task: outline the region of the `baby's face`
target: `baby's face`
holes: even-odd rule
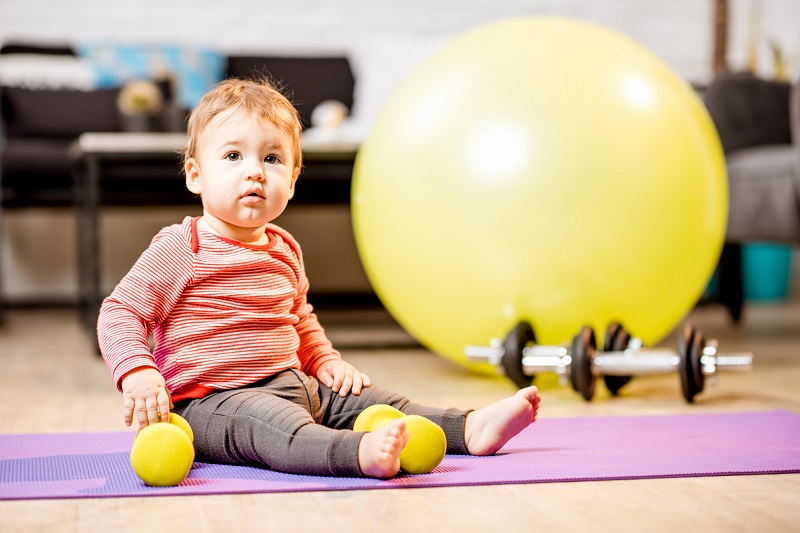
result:
[[[243,111],[228,110],[215,116],[201,134],[198,141],[198,158],[187,162],[187,186],[193,192],[201,194],[204,208],[204,217],[222,222],[215,230],[227,237],[240,240],[241,230],[261,228],[281,214],[294,193],[294,185],[300,170],[294,168],[294,156],[290,139],[272,123]],[[220,228],[227,228],[232,234],[226,236]]]

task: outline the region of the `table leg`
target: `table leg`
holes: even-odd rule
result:
[[[3,289],[4,284],[3,283],[4,276],[3,265],[3,252],[2,248],[4,244],[6,236],[5,231],[3,202],[2,185],[2,177],[0,174],[0,324],[4,323],[5,313],[5,293]]]
[[[80,303],[82,320],[88,329],[95,331],[100,304],[100,277],[99,212],[99,163],[96,157],[86,156],[80,176],[78,205],[78,260]]]

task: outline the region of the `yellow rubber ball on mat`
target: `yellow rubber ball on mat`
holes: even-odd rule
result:
[[[418,65],[388,99],[357,155],[352,192],[353,224],[359,254],[373,288],[391,314],[413,336],[431,350],[462,365],[494,373],[492,366],[467,362],[464,345],[485,345],[493,338],[505,336],[518,321],[530,321],[541,344],[567,343],[585,324],[603,332],[611,321],[619,321],[648,345],[660,341],[698,301],[716,266],[724,239],[728,200],[724,156],[714,125],[696,92],[655,55],[623,35],[590,23],[563,18],[532,17],[494,22],[458,37]]]
[[[445,434],[441,427],[428,419],[417,415],[406,415],[405,419],[409,437],[406,447],[401,451],[400,458],[401,469],[410,474],[425,474],[434,470],[442,461],[446,453],[447,443]]]
[[[187,421],[182,417],[174,413],[170,413],[169,423],[174,425],[178,427],[184,431],[192,443],[194,440],[193,431],[191,427]]]
[[[187,422],[176,414],[170,414],[170,423],[159,422],[148,426],[136,433],[130,456],[131,465],[136,474],[148,485],[155,486],[172,486],[180,484],[187,476],[194,460],[195,454],[193,443],[193,434]]]
[[[354,424],[353,430],[357,432],[369,432],[384,426],[394,419],[400,418],[406,416],[401,411],[387,404],[376,404],[368,407],[359,414]]]
[[[401,470],[411,474],[426,474],[435,469],[441,462],[446,454],[447,444],[446,436],[442,428],[426,418],[416,415],[406,415],[394,407],[384,404],[377,404],[368,407],[361,412],[354,423],[354,431],[373,431],[387,425],[394,419],[405,418],[408,440],[399,457]]]

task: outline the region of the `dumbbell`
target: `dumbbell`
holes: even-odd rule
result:
[[[578,355],[573,358],[575,367],[573,371],[572,388],[588,401],[593,397],[596,379],[596,370],[597,344],[595,340],[594,331],[588,326],[584,326],[578,334],[572,339],[572,352]],[[613,322],[608,325],[603,343],[603,353],[609,353],[622,352],[634,346],[641,347],[641,341],[637,339],[632,339],[630,333],[618,322]],[[614,374],[603,374],[603,379],[609,392],[614,396],[619,395],[619,390],[631,380],[632,375],[612,373]]]
[[[693,403],[694,396],[703,390],[706,376],[714,375],[718,370],[746,370],[752,367],[752,354],[718,354],[716,341],[705,342],[703,333],[688,324],[679,337],[678,352],[642,349],[640,340],[631,338],[629,333],[618,323],[610,324],[605,335],[604,351],[598,352],[593,328],[586,326],[574,337],[569,350],[564,347],[532,345],[535,337],[529,323],[520,323],[513,328],[504,342],[494,341],[490,347],[467,346],[464,353],[473,361],[486,361],[501,366],[512,381],[520,387],[529,385],[537,373],[554,372],[569,380],[573,389],[588,401],[593,397],[597,376],[603,376],[610,391],[615,394],[635,375],[673,372],[677,370],[680,376],[684,399]]]
[[[537,345],[533,328],[528,322],[520,321],[512,328],[503,340],[497,338],[490,340],[490,346],[466,346],[464,352],[469,360],[477,362],[487,362],[501,369],[507,377],[519,388],[524,388],[532,384],[537,371],[558,373],[563,382],[570,363],[569,354],[567,348],[562,346],[547,346]]]
[[[563,346],[548,346],[535,344],[535,335],[531,326],[525,322],[519,322],[509,333],[504,342],[494,339],[489,347],[466,346],[465,353],[470,360],[477,361],[484,361],[501,366],[507,376],[520,388],[531,384],[537,373],[556,372],[562,385],[568,381],[574,390],[580,394],[588,401],[594,396],[596,377],[593,366],[593,361],[597,353],[596,339],[593,328],[587,326],[574,336],[570,348]],[[627,341],[627,333],[616,322],[609,326],[604,347],[611,349],[619,345],[614,342],[618,337],[618,343]],[[617,391],[631,378],[624,376],[607,376]]]
[[[465,346],[465,355],[471,360],[477,362],[488,362],[502,369],[506,376],[520,388],[530,386],[538,373],[555,372],[563,385],[569,382],[574,390],[580,393],[588,402],[594,394],[595,377],[592,371],[592,361],[597,351],[594,331],[588,326],[583,328],[573,339],[571,347],[539,345],[535,343],[535,336],[532,326],[526,322],[519,322],[510,330],[504,341],[493,339],[488,347],[472,346]]]
[[[678,372],[680,377],[682,393],[687,402],[692,403],[696,395],[704,390],[706,379],[720,371],[731,371],[748,370],[752,368],[753,353],[719,353],[717,340],[707,340],[699,329],[687,324],[679,334],[677,352],[657,349],[644,349],[640,340],[632,337],[625,332],[618,339],[628,339],[628,346],[621,350],[619,349],[624,342],[614,343],[616,347],[612,350],[597,353],[592,362],[592,374],[621,379],[626,382],[634,375]],[[618,384],[612,378],[612,386]],[[619,389],[611,390],[614,395]],[[625,331],[619,326],[621,332]]]
[[[630,348],[632,343],[638,343],[641,348],[641,343],[640,339],[632,339],[630,334],[617,322],[611,322],[607,328],[604,338],[603,352],[612,352],[623,351]],[[617,396],[620,389],[630,381],[632,376],[604,375],[603,377],[606,387],[613,396]]]

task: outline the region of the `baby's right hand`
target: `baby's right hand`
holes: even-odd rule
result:
[[[121,384],[123,395],[123,403],[125,424],[131,427],[134,413],[136,414],[140,429],[157,422],[169,422],[169,413],[173,405],[163,377],[157,369],[146,367],[132,371],[123,377]]]

